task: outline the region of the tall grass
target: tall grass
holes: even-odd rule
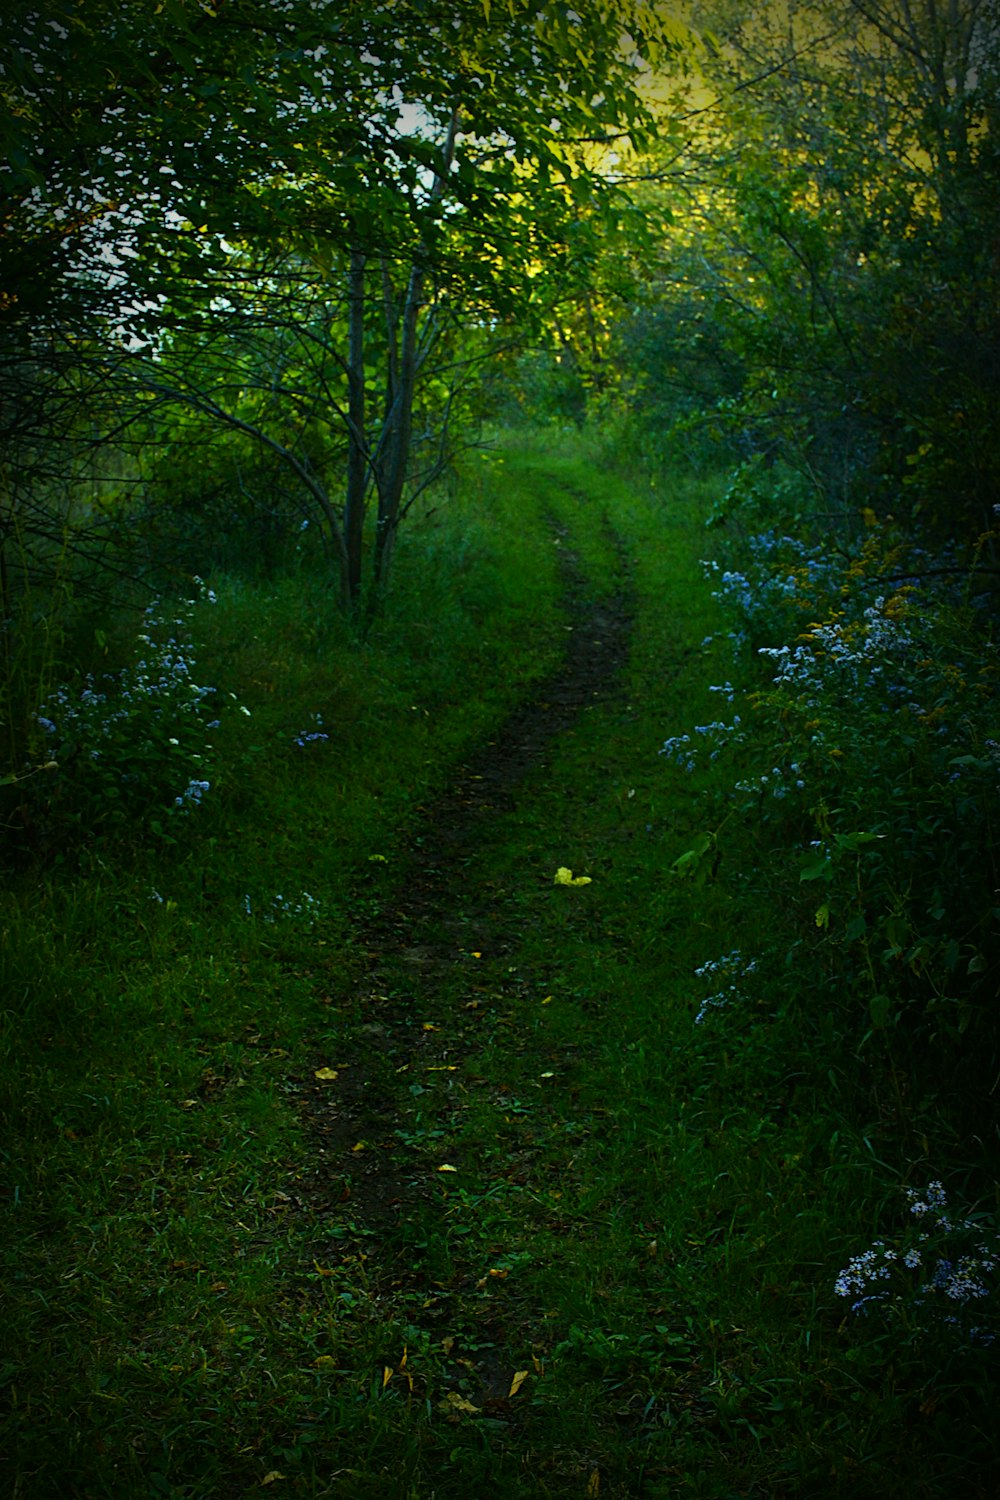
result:
[[[731,789],[750,767],[704,755],[693,772],[660,747],[722,716],[718,685],[742,686],[726,643],[727,618],[699,564],[720,479],[667,484],[611,474],[598,451],[548,434],[477,459],[450,503],[417,519],[401,549],[391,606],[364,643],[349,635],[317,583],[214,577],[190,624],[202,678],[247,707],[214,730],[218,778],[169,844],[142,822],[11,875],[2,896],[2,1064],[5,1456],[12,1495],[234,1497],[262,1491],[344,1497],[907,1496],[988,1495],[997,1475],[991,1346],[919,1338],[912,1327],[849,1318],[836,1279],[875,1239],[901,1244],[912,1219],[898,1184],[931,1168],[930,1125],[947,1192],[990,1167],[992,1143],[957,1140],[946,1099],[923,1098],[915,1121],[898,1061],[858,1042],[831,1001],[829,949],[804,938],[799,860]],[[622,690],[587,709],[490,822],[450,888],[453,907],[399,945],[389,918],[409,847],[458,762],[557,659],[566,620],[557,607],[557,550],[544,513],[566,528],[596,598],[633,584],[634,644]],[[320,1063],[367,1075],[372,1088],[366,1133],[325,1158],[326,1196],[315,1198],[318,1141],[300,1113]],[[403,1187],[406,1212],[367,1210],[358,1186],[367,1152]],[[462,933],[448,964],[423,964],[418,944],[440,940]],[[354,1118],[332,1078],[324,1119]],[[585,887],[554,884],[560,866],[591,877]],[[716,841],[674,871],[707,831]]]

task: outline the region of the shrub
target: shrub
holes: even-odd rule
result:
[[[953,558],[933,558],[873,522],[851,553],[831,561],[809,543],[769,533],[751,539],[741,570],[710,564],[717,598],[729,616],[731,646],[748,687],[738,694],[728,682],[717,688],[739,711],[665,743],[665,753],[691,770],[704,758],[728,760],[733,777],[725,815],[742,814],[798,874],[802,922],[831,985],[844,999],[843,1034],[860,1041],[866,1031],[898,1028],[925,1045],[946,1040],[963,1048],[965,1033],[974,1033],[981,1064],[989,1069],[1000,1045],[995,1000],[1000,980],[1000,934],[994,837],[1000,776],[1000,732],[996,699],[1000,660],[986,599],[975,597],[975,570],[963,577]],[[703,874],[717,862],[714,833],[674,862],[678,873]]]
[[[182,822],[196,813],[212,790],[214,780],[212,731],[218,727],[225,703],[232,706],[235,696],[198,683],[190,627],[197,600],[187,598],[168,611],[158,599],[145,610],[135,644],[135,660],[115,672],[85,675],[77,684],[62,683],[41,703],[36,716],[38,757],[19,782],[18,824],[36,846],[61,849],[84,840],[138,838],[146,834],[172,843]],[[207,602],[214,602],[214,595],[197,581]]]
[[[997,1270],[1000,1265],[1000,1237],[994,1223],[967,1210],[950,1211],[942,1182],[934,1180],[922,1190],[904,1189],[909,1204],[910,1222],[892,1238],[878,1238],[870,1247],[852,1258],[836,1279],[835,1294],[850,1299],[853,1316],[879,1316],[912,1338],[951,1336],[961,1342],[981,1345],[994,1343],[998,1321]]]

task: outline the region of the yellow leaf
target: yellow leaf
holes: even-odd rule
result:
[[[815,923],[818,928],[828,928],[829,924],[829,907],[827,903],[823,903],[818,909],[815,914]]]
[[[387,1386],[393,1375],[393,1371],[392,1368],[386,1365],[383,1369],[383,1374],[382,1385],[383,1389]]]
[[[545,1071],[539,1076],[544,1079],[555,1077],[555,1075],[553,1071]]]
[[[351,1148],[353,1153],[360,1153],[367,1149],[368,1142],[360,1140]]]
[[[453,1410],[473,1414],[477,1414],[481,1410],[456,1392],[449,1392],[441,1404],[439,1409],[446,1410]]]
[[[453,1336],[447,1336],[441,1340],[441,1346],[443,1351],[446,1356],[449,1355],[454,1345],[455,1340]]]
[[[446,1163],[437,1168],[438,1172],[451,1173],[455,1173],[459,1170],[455,1166]]]
[[[581,876],[574,877],[572,871],[566,867],[560,867],[556,872],[554,878],[554,884],[569,886],[581,886],[591,883],[591,877]]]
[[[482,951],[472,951],[471,954],[472,957],[478,959],[482,957]]]
[[[317,1367],[323,1367],[333,1365],[336,1363],[335,1357],[330,1355],[321,1355],[315,1359],[314,1364]]]
[[[328,1067],[324,1067],[315,1071],[314,1075],[317,1080],[324,1081],[333,1081],[337,1079],[338,1075],[338,1070]]]
[[[514,1373],[508,1395],[512,1397],[517,1394],[529,1374],[529,1370],[522,1370]]]
[[[282,1473],[276,1470],[272,1470],[265,1475],[261,1482],[262,1487],[270,1485],[275,1482],[286,1478]]]
[[[540,1003],[544,1005],[550,1004],[554,997],[550,994],[543,998]]]
[[[589,1479],[586,1492],[588,1500],[597,1500],[600,1490],[600,1475],[598,1470],[594,1470]]]

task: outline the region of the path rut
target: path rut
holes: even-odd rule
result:
[[[529,773],[543,769],[556,742],[588,708],[614,699],[628,654],[634,604],[629,561],[605,519],[605,530],[617,560],[617,586],[610,598],[592,598],[566,532],[552,523],[560,558],[567,641],[563,661],[488,741],[453,769],[448,790],[435,799],[402,857],[402,874],[376,916],[361,927],[361,947],[370,954],[370,965],[355,989],[352,1041],[315,1056],[307,1073],[292,1081],[312,1149],[310,1166],[296,1186],[315,1217],[338,1226],[338,1251],[343,1252],[345,1222],[353,1239],[365,1239],[367,1260],[375,1238],[384,1275],[393,1275],[393,1224],[412,1213],[433,1189],[426,1170],[416,1170],[399,1147],[415,1107],[406,1080],[426,1071],[454,1071],[463,1017],[456,1017],[456,1028],[422,1021],[457,963],[468,963],[473,932],[483,960],[500,957],[517,942],[510,920],[495,911],[496,893],[470,885],[465,869],[489,828],[516,809],[519,787]],[[336,1077],[316,1077],[324,1068]]]

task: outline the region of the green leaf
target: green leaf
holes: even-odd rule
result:
[[[892,1011],[892,1004],[890,998],[884,994],[876,994],[870,998],[869,1007],[872,1023],[876,1028],[881,1029],[887,1025]]]
[[[706,833],[698,837],[692,847],[676,859],[671,866],[672,872],[681,877],[695,876],[704,857],[714,845],[715,841],[714,834]]]

